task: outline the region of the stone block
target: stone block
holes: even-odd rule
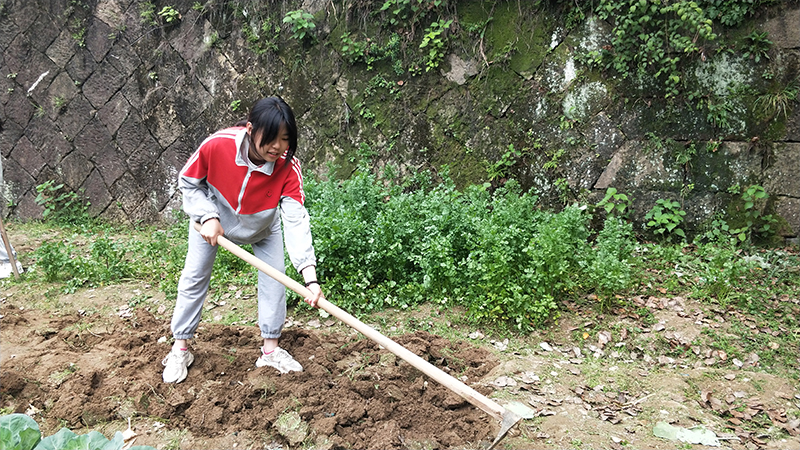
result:
[[[91,76],[98,65],[94,60],[91,54],[84,49],[76,51],[65,67],[71,78],[81,85]]]
[[[67,72],[61,70],[50,85],[45,96],[50,99],[48,104],[43,106],[52,120],[56,120],[59,114],[65,111],[67,104],[76,96],[79,91],[74,82],[69,76]]]
[[[95,17],[113,29],[123,28],[125,25],[125,11],[132,2],[127,1],[123,2],[114,0],[101,0],[98,1],[93,13]]]
[[[203,53],[209,50],[209,45],[205,43],[204,37],[211,35],[214,30],[210,23],[198,15],[197,11],[188,11],[183,18],[183,22],[194,24],[190,27],[184,26],[181,27],[181,32],[176,34],[174,38],[170,39],[170,44],[181,56],[183,60],[190,64]]]
[[[59,161],[69,153],[73,151],[72,143],[66,140],[65,136],[61,133],[54,133],[51,135],[52,139],[46,144],[45,153],[49,161]]]
[[[42,206],[38,205],[35,201],[37,194],[34,190],[28,190],[18,197],[14,198],[13,215],[17,218],[24,220],[36,219],[40,219],[44,210]]]
[[[65,68],[68,62],[72,59],[76,52],[75,50],[77,45],[71,36],[71,34],[68,30],[64,29],[45,51],[45,54],[60,68]]]
[[[800,107],[795,106],[792,110],[787,120],[786,127],[786,141],[793,141],[797,142],[800,141]]]
[[[124,76],[112,65],[106,61],[102,61],[82,86],[84,95],[95,108],[99,109],[125,84],[126,80]]]
[[[109,189],[112,196],[123,210],[125,214],[130,215],[138,208],[145,199],[145,195],[134,177],[129,172],[125,172]]]
[[[100,159],[112,146],[112,139],[111,135],[99,119],[93,118],[89,122],[79,133],[75,138],[73,143],[76,150],[88,159],[92,159],[96,155],[100,155]]]
[[[113,198],[105,184],[102,177],[97,169],[94,169],[86,179],[81,187],[82,190],[90,202],[89,209],[89,213],[93,215],[99,215],[104,211],[113,200]]]
[[[3,157],[7,157],[18,141],[24,134],[24,128],[10,120],[4,121],[0,130],[0,152]]]
[[[37,50],[30,48],[25,58],[24,62],[20,63],[18,68],[13,68],[13,65],[18,63],[12,58],[5,58],[11,71],[17,73],[15,81],[22,86],[22,93],[31,97],[39,104],[48,104],[47,100],[44,95],[48,87],[57,74],[60,69],[46,56]]]
[[[82,186],[93,169],[91,162],[82,154],[75,150],[64,157],[60,162],[58,167],[61,176],[65,185],[69,187],[72,191],[77,192],[80,186]]]
[[[18,25],[12,20],[0,20],[0,48],[6,49],[11,43],[20,33],[20,29]]]
[[[114,31],[109,25],[102,21],[98,20],[94,20],[86,30],[85,41],[86,48],[91,54],[95,61],[95,62],[99,63],[104,60],[107,54],[113,45],[113,41],[110,37]]]
[[[712,153],[706,152],[704,148],[698,148],[697,153],[690,162],[691,177],[690,182],[695,183],[695,190],[707,190],[712,192],[725,191],[734,184],[745,185],[761,178],[762,154],[748,142],[724,142],[717,151]],[[704,145],[700,142],[697,146]]]
[[[786,5],[777,9],[775,16],[766,21],[761,27],[762,30],[767,32],[770,40],[775,48],[786,49],[792,49],[800,47],[800,9],[796,4],[794,5]]]
[[[158,104],[152,112],[144,117],[144,123],[163,149],[174,143],[183,132],[183,125],[178,118],[176,110],[172,102],[165,100]]]
[[[235,69],[225,56],[217,52],[206,52],[200,58],[196,60],[193,68],[193,72],[213,98],[223,93],[220,89],[222,85],[218,80],[229,80],[233,81],[238,80],[242,77]]]
[[[788,143],[776,144],[772,155],[770,159],[770,165],[764,172],[764,177],[763,186],[769,195],[788,196],[796,198],[800,198],[800,143],[794,142]]]
[[[117,92],[98,112],[98,117],[112,135],[115,135],[131,109],[131,105],[130,104],[121,92]]]
[[[112,146],[103,154],[96,157],[93,161],[95,166],[100,172],[100,174],[106,186],[112,186],[128,169],[125,159],[125,155],[117,148]]]
[[[800,198],[781,196],[775,200],[773,205],[775,213],[788,222],[784,226],[779,228],[777,231],[780,236],[787,237],[795,237],[800,235]]]
[[[130,220],[128,214],[121,208],[117,202],[110,202],[100,215],[100,217],[106,220],[117,223],[129,224]]]
[[[590,128],[594,133],[590,136],[586,136],[589,141],[587,146],[581,146],[582,155],[570,161],[567,171],[567,179],[570,185],[575,188],[589,190],[593,188],[604,189],[608,187],[609,179],[603,180],[602,187],[598,187],[598,181],[613,159],[613,154],[624,144],[624,136],[610,121],[606,115],[601,113],[594,117]],[[620,163],[619,159],[614,163]]]
[[[10,159],[16,161],[22,169],[35,178],[47,163],[44,154],[44,149],[38,148],[24,135],[17,142],[10,155]]]
[[[678,192],[682,185],[683,178],[681,169],[667,163],[669,157],[663,154],[642,152],[641,149],[645,143],[641,141],[627,141],[615,153],[595,184],[594,189],[606,189],[613,186],[620,192],[624,192],[636,189],[661,191]]]
[[[213,97],[206,90],[203,84],[194,75],[189,75],[174,86],[173,92],[164,101],[172,101],[178,118],[183,125],[187,126],[195,121],[212,103]]]
[[[157,145],[150,145],[150,143],[145,143],[132,152],[127,161],[128,168],[134,177],[142,186],[149,189],[155,187],[145,182],[156,170],[158,161],[163,150]]]
[[[67,105],[56,120],[56,124],[67,140],[73,140],[81,131],[91,119],[94,114],[94,109],[90,103],[85,98],[82,94],[77,94]]]
[[[131,212],[128,215],[129,220],[133,223],[150,223],[154,221],[158,214],[159,211],[147,198],[143,201]]]
[[[36,20],[40,14],[39,5],[36,5],[35,2],[19,2],[14,5],[15,7],[11,10],[10,19],[14,21],[22,32],[30,32],[29,28]]]
[[[46,148],[51,142],[54,136],[58,133],[58,129],[54,121],[45,115],[35,114],[29,121],[25,130],[26,137],[32,142],[34,146],[40,149]]]
[[[53,22],[48,14],[38,14],[35,21],[31,26],[26,34],[29,38],[33,47],[41,52],[45,52],[59,35],[60,33],[60,28]]]
[[[155,145],[157,144],[143,123],[137,111],[133,108],[123,121],[118,130],[116,136],[116,143],[126,157],[131,155],[134,150],[146,141],[151,142]]]
[[[11,203],[15,205],[19,204],[24,194],[33,188],[36,182],[36,178],[32,177],[18,162],[13,159],[8,159],[3,162],[3,192],[5,203]]]
[[[25,94],[23,90],[19,89],[11,93],[5,106],[6,119],[22,127],[25,127],[31,119],[36,109],[35,108]]]
[[[141,59],[132,49],[129,43],[124,39],[117,39],[109,52],[107,56],[107,61],[109,62],[127,78],[131,76],[137,68],[141,67],[143,63]]]

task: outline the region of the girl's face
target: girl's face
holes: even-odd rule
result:
[[[261,133],[260,131],[253,135],[253,129],[252,125],[249,121],[246,126],[248,135],[250,139],[250,143],[249,156],[252,162],[256,164],[262,164],[266,162],[275,162],[288,150],[289,144],[289,134],[285,124],[281,123],[278,134],[273,141],[262,146],[257,145],[261,139]]]

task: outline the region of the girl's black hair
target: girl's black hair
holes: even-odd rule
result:
[[[294,114],[290,106],[280,97],[274,96],[261,99],[256,102],[250,111],[247,119],[252,125],[252,134],[253,138],[261,131],[261,136],[259,146],[265,145],[271,142],[277,137],[281,124],[285,124],[289,137],[289,145],[286,156],[286,164],[290,163],[297,148],[297,127]]]

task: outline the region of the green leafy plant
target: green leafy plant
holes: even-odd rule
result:
[[[768,195],[762,186],[758,185],[750,185],[742,194],[743,207],[745,223],[742,227],[732,232],[743,242],[751,242],[753,235],[767,235],[775,230],[770,229],[777,220],[770,214],[764,215],[761,211]]]
[[[292,32],[292,38],[302,42],[307,37],[313,39],[313,35],[312,33],[316,27],[315,23],[313,21],[313,15],[303,10],[295,10],[293,11],[289,11],[283,19],[283,23],[289,24]]]
[[[157,17],[156,12],[156,8],[155,4],[151,1],[146,1],[139,4],[140,11],[140,17],[143,23],[154,26],[157,25],[156,19]]]
[[[425,71],[427,72],[437,68],[444,56],[444,50],[446,46],[446,35],[442,36],[449,28],[453,22],[453,19],[447,21],[441,20],[432,22],[430,26],[425,31],[424,37],[419,47],[421,49],[428,48],[428,53],[425,57]]]
[[[613,28],[611,45],[601,50],[589,52],[583,57],[589,65],[606,70],[613,70],[625,78],[653,78],[661,81],[667,98],[680,94],[682,79],[681,63],[684,58],[702,54],[703,42],[714,41],[717,37],[712,28],[712,21],[695,1],[677,0],[673,2],[657,2],[645,0],[599,0],[595,11],[600,19],[611,21]]]
[[[306,180],[307,205],[315,232],[315,248],[320,256],[320,277],[325,279],[331,296],[342,300],[341,306],[355,312],[369,312],[391,307],[405,309],[426,301],[432,293],[468,308],[470,320],[489,323],[522,331],[530,330],[557,316],[559,300],[580,284],[589,289],[596,287],[595,281],[585,282],[594,253],[589,246],[588,214],[578,207],[569,207],[557,214],[546,212],[537,207],[537,197],[523,191],[513,178],[491,192],[488,185],[475,185],[458,192],[444,169],[439,172],[444,181],[434,184],[430,173],[419,173],[407,179],[380,179],[368,172],[368,167],[359,165],[360,169],[348,180]],[[616,269],[618,282],[631,267],[623,260]],[[610,264],[614,254],[608,254],[600,265]]]
[[[527,156],[527,152],[525,149],[521,150],[516,149],[513,143],[508,145],[506,151],[502,154],[498,160],[487,165],[487,172],[489,179],[493,181],[504,178],[508,176],[512,167],[513,167],[522,159]]]
[[[158,17],[162,18],[165,23],[169,24],[180,21],[182,15],[172,6],[165,6],[157,13]]]
[[[646,227],[651,230],[657,236],[663,239],[669,240],[676,236],[680,237],[682,240],[686,238],[685,232],[679,227],[686,216],[686,212],[682,210],[679,202],[673,200],[663,199],[658,199],[652,209],[645,215]]]
[[[0,417],[0,440],[3,444],[3,450],[83,450],[88,449],[121,450],[126,446],[122,432],[116,432],[113,438],[109,440],[95,430],[83,435],[78,435],[66,428],[63,428],[53,435],[43,438],[39,427],[35,420],[24,414],[11,414]],[[128,450],[157,450],[152,446],[132,446]]]
[[[241,100],[239,99],[235,100],[233,100],[230,105],[230,107],[231,111],[236,112],[238,112],[241,108]]]
[[[52,179],[36,187],[37,195],[35,199],[36,203],[44,208],[42,215],[44,219],[62,225],[85,225],[91,222],[91,218],[88,212],[88,208],[90,204],[86,199],[81,197],[76,193],[67,189],[64,184],[57,184]]]
[[[379,11],[389,12],[388,23],[392,26],[407,26],[412,27],[426,17],[429,12],[436,10],[445,4],[446,0],[386,0]]]
[[[79,18],[75,17],[69,23],[68,29],[70,29],[72,38],[75,40],[79,47],[83,48],[87,44],[85,43],[86,33],[86,27],[83,20]]]
[[[603,199],[594,206],[596,207],[603,208],[607,215],[622,217],[626,217],[626,216],[631,204],[631,200],[626,194],[618,192],[616,188],[609,186]]]
[[[745,39],[746,43],[743,48],[744,52],[744,56],[754,60],[755,63],[759,63],[763,57],[763,59],[769,59],[769,50],[773,44],[768,38],[768,33],[764,32],[752,31]]]

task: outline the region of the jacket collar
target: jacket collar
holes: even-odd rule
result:
[[[266,162],[262,165],[257,165],[251,162],[248,156],[250,141],[247,137],[246,127],[236,132],[235,142],[237,147],[236,158],[236,165],[246,167],[250,170],[257,171],[268,175],[272,175],[275,166],[275,162]]]

